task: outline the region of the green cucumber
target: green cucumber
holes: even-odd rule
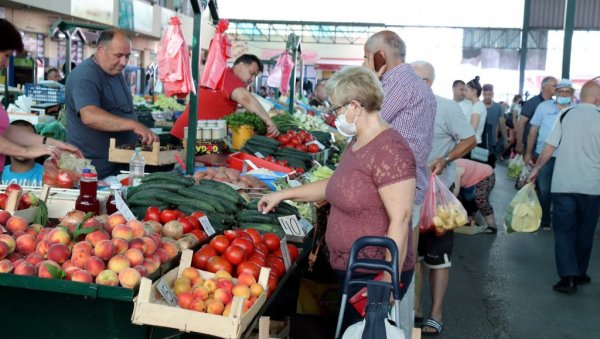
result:
[[[209,196],[205,194],[189,188],[185,188],[178,191],[179,194],[184,197],[196,200],[200,200],[205,202],[213,206],[216,212],[220,212],[222,213],[227,212],[223,206],[220,202]]]

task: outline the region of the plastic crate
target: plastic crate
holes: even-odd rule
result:
[[[41,85],[31,84],[33,83],[25,84],[25,95],[30,97],[38,103],[56,103],[65,104],[65,89],[52,88]]]

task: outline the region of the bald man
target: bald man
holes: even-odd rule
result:
[[[570,294],[575,293],[578,285],[591,283],[591,279],[587,272],[594,238],[594,234],[600,211],[600,123],[600,84],[594,81],[587,81],[581,91],[581,104],[563,111],[556,122],[552,131],[545,141],[546,144],[529,178],[530,182],[534,181],[540,170],[551,157],[555,150],[559,150],[556,157],[551,189],[553,206],[552,215],[555,239],[555,258],[557,270],[560,279],[553,287],[554,291]]]
[[[147,145],[159,140],[157,135],[137,120],[133,107],[132,95],[126,83],[122,72],[127,65],[131,50],[131,42],[123,32],[115,29],[102,31],[97,41],[97,50],[95,54],[81,63],[78,67],[73,70],[66,83],[67,118],[68,130],[67,138],[69,143],[77,146],[83,153],[86,158],[91,159],[100,179],[112,175],[117,175],[123,167],[119,164],[108,162],[108,156],[110,138],[115,138],[117,145],[130,144],[137,144],[138,138]]]

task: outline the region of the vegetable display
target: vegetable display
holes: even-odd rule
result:
[[[226,120],[229,127],[234,130],[240,127],[245,125],[249,125],[254,127],[254,131],[258,134],[266,134],[266,126],[264,122],[256,115],[250,112],[238,112],[225,116],[225,120]]]

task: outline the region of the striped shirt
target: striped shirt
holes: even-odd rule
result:
[[[431,89],[421,78],[417,76],[409,64],[401,64],[384,73],[381,80],[384,93],[384,99],[381,111],[382,118],[401,134],[409,145],[415,157],[417,168],[415,205],[422,203],[429,184],[429,174],[427,166],[427,160],[432,149],[436,104],[435,98]]]

